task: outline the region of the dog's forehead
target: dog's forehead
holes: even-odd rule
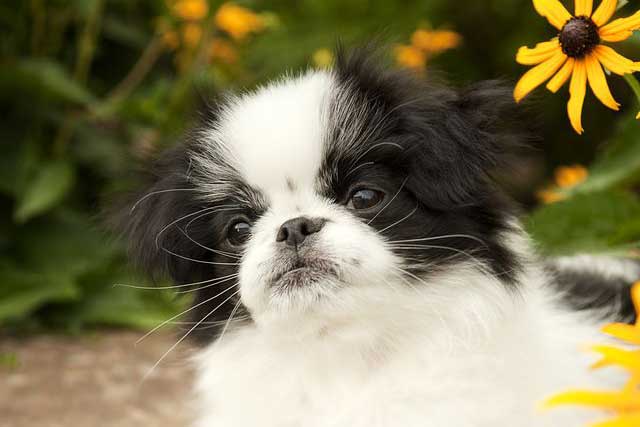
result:
[[[238,170],[244,182],[270,196],[286,191],[301,189],[312,189],[322,163],[323,147],[326,134],[327,110],[330,99],[332,80],[331,74],[326,72],[313,72],[294,79],[287,79],[263,88],[256,92],[241,98],[230,107],[221,124],[220,130],[225,144],[235,159]]]

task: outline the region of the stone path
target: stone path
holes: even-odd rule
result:
[[[175,427],[188,426],[189,412],[188,406],[191,377],[188,360],[192,350],[186,346],[179,347],[144,381],[144,376],[176,339],[174,335],[168,334],[153,335],[136,346],[135,341],[143,334],[134,332],[104,332],[94,336],[73,338],[56,336],[44,336],[20,340],[12,338],[0,338],[0,424],[4,427],[142,427]]]

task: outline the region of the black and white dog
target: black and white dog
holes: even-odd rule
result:
[[[615,319],[632,320],[633,310],[628,295],[629,285],[640,277],[640,268],[633,262],[586,256],[545,261],[538,259],[509,202],[490,180],[490,172],[500,161],[515,137],[502,126],[512,105],[510,93],[493,82],[458,91],[430,84],[402,73],[383,70],[366,54],[339,55],[335,68],[282,79],[250,93],[229,98],[215,108],[185,142],[159,160],[152,186],[131,210],[126,229],[134,258],[151,273],[169,274],[179,287],[194,291],[192,334],[208,342],[198,358],[196,426],[413,427],[578,426],[595,415],[574,409],[539,413],[536,405],[547,396],[570,387],[616,387],[622,379],[611,373],[599,376],[587,370],[592,357],[580,347],[605,340],[598,332],[601,323]]]

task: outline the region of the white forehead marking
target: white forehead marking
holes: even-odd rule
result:
[[[311,72],[297,78],[281,81],[260,89],[254,93],[243,96],[230,106],[224,115],[219,130],[218,137],[224,139],[224,143],[233,154],[240,172],[247,183],[261,190],[271,197],[282,192],[302,188],[311,189],[319,169],[322,157],[323,134],[325,126],[326,110],[332,83],[331,74],[324,72]]]

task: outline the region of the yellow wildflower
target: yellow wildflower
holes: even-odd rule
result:
[[[161,34],[161,38],[162,42],[169,50],[173,50],[177,49],[180,43],[178,33],[177,35],[176,31],[171,30],[165,32]]]
[[[551,204],[563,200],[567,197],[561,193],[554,187],[550,187],[537,191],[536,196],[541,202],[545,204]]]
[[[554,203],[565,199],[566,195],[562,191],[573,187],[585,181],[588,176],[588,171],[584,166],[578,165],[571,166],[561,166],[556,169],[554,174],[555,184],[541,190],[536,193],[537,198],[542,202],[546,204]]]
[[[420,49],[412,45],[398,45],[395,49],[395,54],[396,62],[401,66],[420,71],[424,69],[426,65],[427,55]]]
[[[208,14],[209,8],[208,4],[206,0],[178,0],[170,4],[170,8],[174,15],[184,20],[201,20]]]
[[[312,60],[315,66],[319,68],[324,68],[328,67],[333,63],[334,59],[333,53],[329,49],[325,48],[322,48],[315,51],[312,56]]]
[[[520,47],[515,60],[522,65],[536,65],[524,74],[516,86],[514,93],[515,100],[519,102],[528,94],[550,78],[547,88],[555,93],[571,78],[569,91],[570,97],[567,108],[570,121],[575,131],[580,134],[584,132],[581,118],[587,82],[598,99],[606,106],[614,110],[619,110],[619,105],[612,96],[602,66],[618,75],[631,74],[635,71],[640,71],[640,62],[632,62],[601,42],[617,42],[625,40],[631,36],[633,31],[640,29],[640,11],[629,17],[610,21],[617,8],[618,0],[602,0],[598,8],[593,12],[593,0],[575,0],[575,12],[572,16],[559,0],[532,0],[536,11],[560,32],[558,37],[546,42],[538,43],[534,48]]]
[[[192,48],[198,45],[202,36],[202,29],[200,25],[193,23],[189,23],[184,26],[182,30],[182,36],[186,46]]]
[[[215,23],[218,28],[226,32],[233,38],[237,40],[244,40],[249,34],[258,32],[264,29],[265,23],[261,16],[248,9],[229,2],[223,4],[216,13],[215,18]]]
[[[209,58],[214,61],[217,60],[224,63],[231,64],[237,62],[238,58],[238,53],[235,46],[228,41],[222,38],[214,38],[211,42],[209,49]]]
[[[640,281],[632,289],[632,298],[636,312],[639,316],[634,325],[630,325],[621,323],[615,323],[607,325],[601,330],[607,334],[615,337],[623,341],[625,341],[631,344],[640,345]]]
[[[588,170],[584,166],[578,165],[572,166],[562,166],[557,168],[555,172],[555,180],[557,185],[561,188],[569,188],[573,187],[582,182],[587,178],[588,174]]]
[[[448,30],[435,30],[431,31],[423,29],[419,29],[414,32],[411,38],[412,45],[430,54],[435,54],[458,47],[461,44],[462,38],[458,33]]]
[[[597,391],[571,390],[554,396],[545,402],[545,406],[550,407],[561,405],[579,405],[597,407],[616,412],[616,418],[591,425],[595,427],[635,427],[640,426],[640,360],[640,350],[634,350],[622,349],[606,345],[593,346],[594,351],[598,352],[603,358],[592,367],[597,368],[614,365],[629,370],[631,377],[625,388],[619,391],[609,391],[605,392]],[[640,345],[640,281],[632,287],[631,293],[634,306],[638,315],[634,325],[616,323],[603,327],[604,332],[630,344]]]

